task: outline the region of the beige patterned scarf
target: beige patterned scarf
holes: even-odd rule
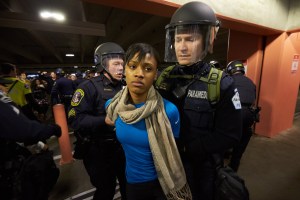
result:
[[[143,119],[145,119],[149,142],[159,181],[164,193],[169,200],[191,200],[192,196],[186,180],[186,176],[174,138],[169,120],[165,112],[163,100],[160,94],[152,86],[149,91],[146,102],[141,108],[137,108],[129,102],[130,95],[126,86],[125,88],[115,95],[107,109],[107,115],[114,123],[119,115],[122,121],[128,124],[133,124]]]

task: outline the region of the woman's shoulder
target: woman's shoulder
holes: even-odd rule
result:
[[[170,101],[164,98],[163,99],[164,105],[166,112],[167,113],[178,112],[178,110],[175,104],[174,104]]]

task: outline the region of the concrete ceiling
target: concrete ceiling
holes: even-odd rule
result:
[[[77,66],[84,68],[92,66],[94,49],[101,43],[110,41],[118,43],[126,50],[130,44],[137,42],[145,42],[154,46],[159,52],[162,58],[164,53],[165,26],[170,21],[169,17],[160,16],[133,11],[107,5],[100,5],[101,1],[94,3],[77,0],[1,0],[0,5],[0,61],[14,63],[21,69],[27,71],[44,70],[49,71],[59,67],[64,67],[70,70]],[[217,39],[214,56],[209,59],[217,59],[225,63],[227,54],[228,29],[221,29]],[[58,23],[41,20],[39,16],[39,12],[44,9],[54,9],[65,13],[66,19],[65,23]],[[65,57],[65,53],[74,53],[75,57]]]

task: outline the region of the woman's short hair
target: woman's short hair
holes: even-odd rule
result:
[[[128,48],[125,54],[125,61],[126,65],[138,52],[138,60],[139,62],[146,57],[147,54],[149,54],[154,57],[158,65],[160,62],[160,58],[158,53],[151,45],[144,43],[134,43]]]

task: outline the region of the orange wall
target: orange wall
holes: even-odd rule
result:
[[[256,133],[269,137],[273,137],[282,131],[292,127],[299,86],[299,69],[294,73],[290,72],[294,54],[300,54],[300,39],[299,37],[300,33],[291,33],[293,34],[283,33],[278,36],[269,36],[267,39],[267,45],[264,58],[261,87],[259,102],[263,109],[261,113],[261,122],[256,127]]]
[[[267,36],[266,47],[264,51],[263,50],[262,43],[263,37],[258,35],[231,30],[230,35],[228,55],[228,61],[235,59],[247,60],[247,76],[253,80],[257,87],[258,97],[258,105],[262,107],[261,116],[261,121],[256,126],[255,132],[260,135],[271,137],[275,136],[282,131],[292,127],[299,86],[300,73],[300,69],[292,74],[291,67],[294,54],[300,54],[300,32],[294,33],[283,33],[279,35]]]

